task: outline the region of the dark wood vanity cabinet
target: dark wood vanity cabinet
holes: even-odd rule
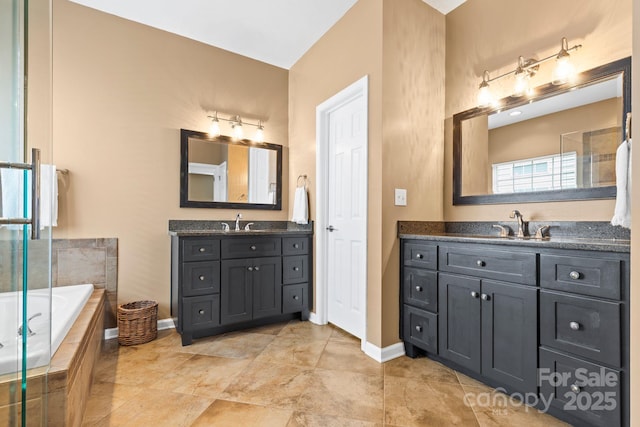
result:
[[[298,316],[304,320],[308,319],[311,301],[311,239],[309,235],[231,235],[219,236],[172,236],[172,304],[171,308],[176,328],[181,335],[183,345],[191,344],[192,339],[291,318]]]
[[[550,403],[549,413],[575,425],[610,426],[628,425],[629,403],[629,317],[628,306],[629,284],[629,254],[623,253],[470,243],[401,239],[401,259],[400,332],[408,357],[415,357],[422,353],[492,386],[525,396],[535,396]]]

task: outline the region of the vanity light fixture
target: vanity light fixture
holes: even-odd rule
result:
[[[250,139],[260,143],[264,142],[264,125],[260,119],[257,124],[244,121],[242,119],[239,115],[234,115],[227,118],[219,117],[217,111],[212,115],[206,116],[212,120],[209,132],[209,135],[214,136],[218,136],[221,134],[219,120],[229,122],[232,129],[233,135],[234,138],[240,140],[244,138],[244,126],[252,126],[257,128],[255,135],[255,137]]]
[[[518,63],[515,69],[502,74],[491,79],[488,70],[483,71],[483,79],[479,86],[477,102],[479,107],[487,107],[496,103],[489,89],[489,83],[500,79],[509,75],[514,74],[515,78],[514,90],[512,96],[517,97],[526,95],[531,96],[534,92],[529,86],[529,79],[536,74],[541,64],[552,59],[556,59],[556,67],[553,73],[552,84],[557,85],[563,84],[569,82],[574,74],[574,69],[569,60],[570,56],[569,52],[579,49],[582,45],[575,45],[569,48],[567,40],[564,36],[561,40],[561,48],[559,52],[539,60],[531,59],[524,59],[521,55],[518,59]]]

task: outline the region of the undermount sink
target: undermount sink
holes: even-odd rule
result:
[[[489,235],[462,234],[451,234],[452,237],[472,238],[481,239],[509,240],[524,240],[545,241],[549,241],[550,239],[549,237],[545,237],[541,239],[533,236],[527,236],[523,237],[511,236]]]

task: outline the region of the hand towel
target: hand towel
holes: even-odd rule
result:
[[[24,180],[25,170],[15,169],[3,169],[0,169],[0,184],[2,188],[2,209],[0,216],[4,218],[24,218],[23,206]],[[6,228],[16,230],[22,229],[22,225],[7,225]],[[27,187],[27,193],[30,194],[30,187]],[[30,180],[28,180],[27,185],[30,185]]]
[[[2,209],[1,216],[5,218],[22,218],[31,216],[31,172],[27,172],[26,185],[24,180],[25,170],[13,169],[0,169],[0,181],[2,197]],[[50,226],[57,226],[58,202],[58,192],[56,168],[55,165],[48,165],[42,164],[40,170],[40,229]],[[24,185],[27,186],[27,209],[26,214],[23,209],[24,197]],[[22,225],[10,225],[6,228],[13,229],[22,229]]]
[[[308,206],[307,193],[306,189],[303,185],[302,187],[297,187],[295,192],[293,208],[292,221],[298,224],[308,224]]]
[[[616,183],[617,187],[616,202],[614,211],[614,215],[611,221],[611,225],[617,225],[631,229],[631,138],[627,141],[623,141],[618,148],[616,152]]]

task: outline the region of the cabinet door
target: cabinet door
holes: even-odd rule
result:
[[[481,333],[480,312],[481,308],[480,299],[480,279],[440,273],[439,278],[439,355],[460,365],[480,373],[480,353]]]
[[[537,362],[537,289],[529,286],[522,286],[497,282],[489,280],[483,280],[481,290],[482,310],[482,374],[524,393],[537,391],[537,378],[536,374]]]
[[[228,324],[251,320],[252,318],[252,293],[251,280],[253,272],[253,260],[241,260],[223,260],[221,263],[221,289],[220,293],[221,303],[221,324]]]
[[[281,314],[282,304],[282,270],[280,257],[269,257],[267,258],[256,258],[251,260],[253,271],[251,276],[253,293],[253,319]]]

